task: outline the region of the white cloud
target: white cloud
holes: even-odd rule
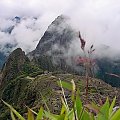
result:
[[[18,46],[23,48],[27,52],[34,49],[38,42],[40,37],[41,37],[47,28],[48,26],[58,15],[63,14],[70,16],[73,26],[77,29],[81,31],[82,35],[88,42],[92,44],[93,42],[96,46],[99,44],[106,44],[111,46],[116,49],[120,49],[119,45],[120,43],[120,33],[119,35],[120,27],[120,1],[118,0],[1,0],[0,3],[0,12],[1,10],[0,19],[0,29],[4,29],[14,24],[15,23],[8,18],[12,18],[16,16],[26,17],[26,19],[24,18],[20,24],[16,26],[11,35],[10,35],[0,32],[0,43],[12,42],[16,41],[18,44]],[[37,17],[39,18],[36,20],[32,18],[32,16]]]

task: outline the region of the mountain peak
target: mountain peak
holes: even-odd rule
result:
[[[3,76],[2,74],[2,79],[5,80],[9,80],[13,79],[20,73],[22,68],[25,63],[26,62],[30,60],[26,57],[24,50],[23,52],[21,48],[18,48],[14,50],[9,56],[3,67],[2,72]]]
[[[69,47],[69,43],[72,41],[75,34],[75,33],[71,26],[70,27],[68,20],[69,22],[69,18],[63,15],[58,16],[52,23],[51,23],[41,39],[40,40],[34,52],[35,54],[44,55],[48,54],[48,52],[52,50],[55,46],[61,47],[61,45],[63,49],[67,49]]]
[[[66,20],[70,20],[68,19],[70,18],[64,15],[61,15],[57,17],[52,23],[53,24],[58,25],[62,22],[64,21],[65,23]]]
[[[20,23],[21,18],[17,16],[12,20],[15,21],[16,23]]]

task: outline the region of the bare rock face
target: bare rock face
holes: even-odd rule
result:
[[[31,60],[31,58],[40,65],[42,69],[51,70],[49,71],[57,70],[61,70],[61,69],[65,71],[65,69],[67,69],[71,71],[70,69],[71,69],[67,62],[71,61],[71,59],[70,57],[68,61],[68,57],[66,57],[66,54],[68,54],[68,51],[70,47],[71,43],[76,36],[76,32],[75,31],[69,23],[69,20],[71,20],[67,17],[62,15],[60,16],[59,16],[51,23],[41,39],[40,40],[35,50],[31,52],[28,56]],[[67,58],[67,61],[66,60]]]
[[[70,25],[68,21],[69,21],[69,18],[65,17],[67,16],[60,15],[62,16],[58,16],[51,24],[48,28],[46,32],[45,32],[43,36],[40,40],[34,52],[35,55],[39,54],[40,55],[50,54],[48,53],[55,50],[52,49],[56,46],[58,46],[57,49],[58,51],[60,47],[65,48],[63,49],[68,49],[69,45],[69,44],[72,40],[74,36],[75,32],[74,34],[74,31]]]

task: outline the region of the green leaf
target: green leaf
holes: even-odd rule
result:
[[[21,120],[25,120],[13,107],[4,101],[2,100],[5,105],[8,106],[11,111]]]
[[[62,104],[64,107],[66,112],[70,111],[69,110],[69,109],[65,102],[63,98],[61,97]]]
[[[62,105],[61,111],[60,115],[61,113],[61,115],[65,113],[66,109],[64,105]]]
[[[120,120],[120,109],[118,109],[114,114],[110,120]]]
[[[68,116],[69,120],[73,120],[75,118],[74,111],[73,109],[67,113],[67,118]]]
[[[60,87],[61,87],[61,83],[62,85],[62,87],[68,89],[68,90],[72,90],[73,88],[71,83],[63,81],[62,80],[60,84],[60,81],[59,81],[57,82]]]
[[[79,96],[79,90],[77,90],[77,94],[75,103],[76,107],[78,120],[80,118],[80,114],[82,110],[82,103]]]
[[[100,112],[97,117],[97,120],[108,120],[109,116],[109,102],[108,97],[104,105],[101,107]]]
[[[90,119],[91,120],[96,120],[93,113],[89,113]]]
[[[61,96],[61,99],[64,105],[65,102],[65,107],[67,107],[68,112],[69,110],[69,108],[66,97],[65,98],[65,93],[63,88],[62,83],[60,79],[59,77],[60,82],[59,80],[60,84],[60,86],[62,91],[63,97],[64,98],[63,100]]]
[[[12,111],[11,112],[11,116],[12,120],[16,120],[16,119]]]
[[[84,110],[83,113],[82,118],[79,120],[90,120],[90,116],[88,112]],[[102,119],[101,118],[101,120],[102,120]]]
[[[109,109],[109,118],[111,115],[113,110],[114,104],[115,106],[116,97],[115,97],[112,102]]]
[[[32,111],[28,108],[28,120],[34,120],[34,115]]]
[[[44,116],[45,118],[49,118],[49,120],[58,120],[57,117],[58,116],[55,116],[49,112],[45,111],[44,112]]]
[[[43,107],[41,107],[38,113],[36,120],[42,120],[43,114]]]
[[[61,114],[63,115],[59,115],[57,119],[58,120],[64,120],[65,116],[65,114]]]

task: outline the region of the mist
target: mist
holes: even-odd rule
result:
[[[87,42],[88,49],[91,44],[94,44],[95,48],[99,51],[101,50],[100,45],[104,44],[102,45],[110,46],[114,52],[110,52],[113,54],[117,54],[120,50],[120,39],[119,41],[120,35],[119,33],[120,29],[120,1],[118,0],[96,0],[63,0],[59,1],[53,0],[25,0],[27,1],[21,0],[3,0],[5,1],[0,1],[0,12],[1,10],[0,19],[0,51],[4,51],[6,54],[6,50],[4,49],[5,45],[9,43],[13,46],[12,50],[18,47],[20,47],[27,53],[33,50],[34,50],[40,39],[52,21],[58,16],[62,14],[66,15],[67,16],[71,19],[70,23],[76,31],[81,31],[82,36]],[[17,16],[21,18],[20,23],[16,23],[13,19],[16,17],[14,16]],[[10,34],[5,31],[7,29],[12,26],[14,26],[14,28]],[[75,44],[76,48],[78,46],[78,42],[76,42]]]

